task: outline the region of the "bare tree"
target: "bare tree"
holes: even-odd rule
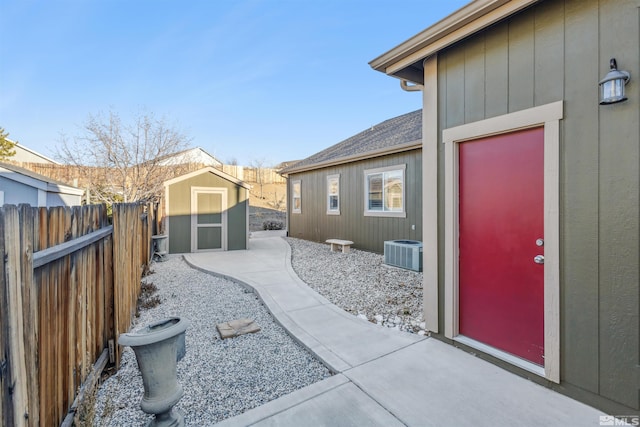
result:
[[[263,194],[263,186],[265,183],[265,177],[266,169],[268,169],[267,162],[265,159],[255,159],[251,161],[250,166],[255,169],[255,177],[256,181],[260,186],[260,199],[264,199]]]
[[[90,115],[84,124],[82,134],[70,140],[63,136],[57,151],[58,157],[66,163],[82,168],[85,176],[88,177],[88,188],[93,196],[105,203],[144,201],[155,201],[162,194],[163,182],[183,172],[184,165],[171,164],[169,155],[184,150],[190,142],[185,135],[175,128],[168,125],[165,118],[158,119],[151,113],[138,113],[129,124],[124,124],[117,113],[110,111],[107,117],[100,115]]]

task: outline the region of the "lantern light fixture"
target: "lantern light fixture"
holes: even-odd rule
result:
[[[617,63],[615,58],[610,59],[610,70],[604,78],[599,82],[600,92],[600,103],[601,105],[621,102],[627,100],[625,93],[625,85],[630,81],[630,73],[626,71],[617,70]]]

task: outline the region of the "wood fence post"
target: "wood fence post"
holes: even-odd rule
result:
[[[7,299],[5,308],[8,314],[8,324],[9,346],[8,351],[10,362],[7,372],[13,419],[8,424],[18,427],[26,425],[26,416],[28,416],[28,403],[24,340],[23,317],[23,305],[21,289],[20,246],[19,215],[17,207],[13,206],[4,206],[5,272],[4,273]]]
[[[39,425],[39,374],[38,315],[38,291],[35,285],[34,277],[33,258],[34,227],[36,210],[29,205],[24,204],[19,206],[20,224],[20,243],[22,284],[23,321],[26,371],[27,377],[26,387],[28,398],[28,415],[29,425]]]
[[[119,369],[120,364],[121,348],[117,343],[118,338],[121,331],[122,306],[125,304],[124,296],[122,291],[124,278],[123,272],[125,269],[123,263],[123,255],[121,250],[122,234],[121,218],[122,204],[113,204],[112,209],[113,235],[113,240],[112,244],[113,254],[112,260],[113,266],[113,297],[114,303],[113,328],[115,344],[115,359],[116,369]]]
[[[8,288],[6,282],[6,274],[4,254],[5,254],[5,238],[4,209],[0,207],[0,253],[3,257],[0,263],[0,282],[2,286],[0,290],[0,305],[3,309],[0,312],[0,425],[9,426],[13,426],[13,409],[9,387],[11,386],[9,376],[11,361],[9,351],[9,319],[8,310],[4,308],[8,306]]]

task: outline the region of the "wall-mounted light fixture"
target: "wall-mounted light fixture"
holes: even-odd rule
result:
[[[604,78],[599,82],[600,90],[600,104],[611,104],[627,100],[625,93],[625,85],[630,81],[630,73],[626,71],[621,71],[617,69],[617,63],[615,58],[610,59],[610,70]]]

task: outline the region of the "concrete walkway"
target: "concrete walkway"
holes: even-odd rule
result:
[[[222,422],[219,426],[469,426],[599,426],[602,412],[517,376],[454,347],[434,339],[388,329],[360,319],[338,308],[305,284],[292,270],[290,246],[276,233],[253,233],[248,251],[216,252],[185,254],[186,261],[194,267],[226,277],[253,288],[277,320],[292,336],[324,362],[336,375]]]

